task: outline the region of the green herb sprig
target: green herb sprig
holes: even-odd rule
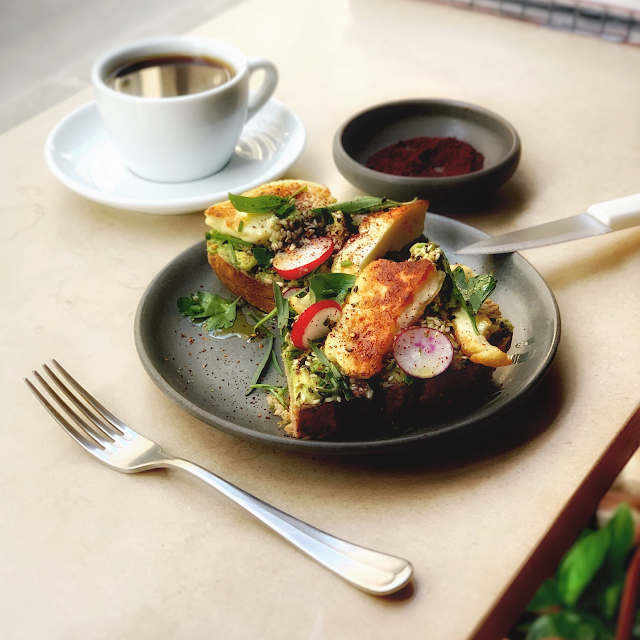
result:
[[[353,393],[347,380],[346,379],[337,368],[326,356],[319,346],[312,341],[311,340],[310,345],[313,352],[316,356],[327,369],[329,374],[334,378],[337,384],[343,392],[346,400],[348,400],[354,397]]]
[[[270,331],[267,340],[267,346],[265,354],[255,371],[249,386],[244,394],[247,396],[251,394],[255,388],[268,363],[271,361],[274,341],[274,336]]]
[[[357,215],[363,215],[398,206],[409,204],[395,201],[385,198],[381,198],[369,196],[360,196],[350,201],[340,202],[325,206],[312,209],[311,212],[320,215],[328,214],[339,211],[352,216]]]
[[[204,291],[181,297],[177,301],[179,312],[188,317],[193,321],[203,321],[203,327],[208,331],[213,331],[232,327],[236,319],[237,309],[237,304],[240,299],[240,296],[234,300],[228,300],[216,294]]]
[[[317,273],[309,278],[309,286],[315,297],[316,301],[329,299],[333,299],[342,304],[356,281],[356,275],[336,273],[331,273],[325,274]]]
[[[497,283],[492,274],[483,274],[471,277],[467,280],[463,269],[459,266],[452,270],[446,256],[442,252],[441,259],[445,272],[449,276],[452,286],[451,297],[456,302],[467,312],[473,328],[476,334],[479,333],[476,322],[476,316],[482,303],[488,298],[495,289]]]
[[[229,199],[236,211],[252,214],[268,214],[273,213],[279,218],[286,218],[296,210],[295,201],[295,197],[308,189],[305,185],[288,197],[284,197],[273,195],[265,195],[252,197],[235,195],[229,193]]]

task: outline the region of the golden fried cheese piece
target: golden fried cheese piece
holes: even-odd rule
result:
[[[335,257],[331,271],[357,275],[371,262],[382,257],[390,251],[400,251],[403,247],[423,233],[428,202],[423,200],[416,201],[384,211],[380,211],[367,215],[361,223],[358,229],[358,233],[349,239]]]
[[[426,306],[439,292],[444,276],[429,260],[398,262],[381,259],[370,263],[359,276],[343,307],[343,312],[336,326],[329,332],[324,347],[325,355],[340,367],[347,376],[362,379],[369,379],[381,370],[383,358],[390,350],[395,336],[402,328],[409,326],[417,320]]]

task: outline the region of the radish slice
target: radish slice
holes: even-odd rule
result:
[[[334,243],[329,237],[325,236],[313,239],[308,243],[297,247],[292,245],[285,250],[277,253],[273,259],[272,265],[275,271],[282,277],[287,280],[294,280],[300,278],[308,273],[312,271],[323,263],[330,257],[334,250]]]
[[[287,299],[297,294],[303,290],[303,287],[286,287],[282,289],[282,294],[284,299]]]
[[[311,348],[309,342],[323,337],[328,334],[330,327],[328,326],[329,322],[336,322],[341,316],[342,310],[339,304],[332,300],[324,300],[315,303],[303,312],[295,321],[291,330],[291,338],[293,343],[296,348],[304,350]]]
[[[424,327],[413,327],[403,331],[395,338],[393,350],[395,359],[399,367],[410,376],[418,378],[432,378],[444,372],[452,362],[454,350],[449,338],[441,331]]]

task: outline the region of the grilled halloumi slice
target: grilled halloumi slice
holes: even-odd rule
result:
[[[371,262],[383,256],[390,251],[398,251],[423,233],[428,202],[423,200],[418,200],[414,202],[383,211],[376,212],[366,216],[360,224],[357,235],[351,237],[337,254],[334,260],[331,271],[341,273],[357,275]]]
[[[383,358],[391,349],[395,335],[402,329],[414,323],[438,293],[445,276],[428,260],[397,262],[381,259],[370,263],[358,277],[345,303],[341,317],[326,339],[324,350],[328,358],[338,365],[347,376],[362,379],[369,379],[381,370]]]

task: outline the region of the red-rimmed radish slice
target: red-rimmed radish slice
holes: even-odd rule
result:
[[[426,327],[412,327],[401,332],[395,339],[393,349],[395,359],[399,367],[410,376],[418,378],[432,378],[444,372],[452,362],[454,351],[451,342],[444,332]]]
[[[283,287],[282,291],[283,299],[287,299],[297,294],[303,290],[303,287]]]
[[[277,253],[273,259],[272,265],[276,272],[282,277],[287,280],[294,280],[300,278],[308,273],[312,271],[323,263],[331,256],[334,250],[334,243],[328,236],[321,237],[312,239],[309,243],[298,246],[292,246],[284,250]]]
[[[336,322],[341,316],[342,310],[339,304],[332,300],[323,300],[313,304],[300,315],[295,321],[291,330],[291,338],[295,347],[304,350],[311,348],[309,342],[323,337],[328,334],[330,327],[328,326],[329,322]]]

